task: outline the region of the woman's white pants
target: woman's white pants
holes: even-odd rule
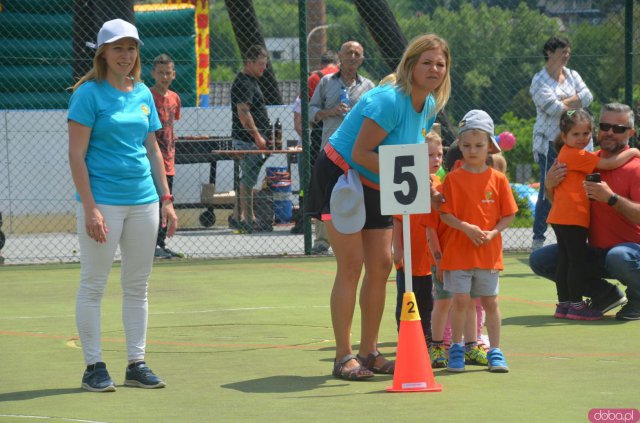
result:
[[[98,205],[109,231],[104,244],[98,243],[87,235],[84,220],[84,212],[82,204],[78,203],[77,214],[77,230],[79,238],[81,271],[80,283],[76,304],[76,321],[85,360],[87,366],[102,361],[101,336],[101,302],[116,250],[119,245],[121,254],[122,319],[124,324],[128,361],[144,359],[146,343],[147,320],[148,316],[147,285],[152,268],[159,221],[158,202],[148,204],[129,206]]]

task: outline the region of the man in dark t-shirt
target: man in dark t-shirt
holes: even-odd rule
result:
[[[263,74],[266,69],[268,61],[268,53],[262,46],[254,45],[249,48],[244,56],[244,68],[236,75],[231,88],[232,136],[235,150],[245,150],[266,149],[267,142],[272,136],[270,129],[271,125],[268,116],[263,94],[258,84],[258,80]],[[252,230],[253,214],[253,188],[256,184],[264,159],[260,154],[248,154],[240,162],[241,173],[240,184],[240,210],[236,209],[233,214],[237,223],[243,223],[247,230]]]

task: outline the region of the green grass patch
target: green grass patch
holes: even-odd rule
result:
[[[640,353],[637,322],[617,322],[611,313],[599,322],[574,322],[554,319],[555,286],[531,274],[525,255],[506,256],[506,269],[501,278],[502,346],[512,371],[507,374],[491,374],[481,367],[468,366],[462,375],[435,370],[436,380],[444,386],[441,393],[388,394],[384,389],[393,382],[390,376],[379,376],[368,382],[346,382],[330,376],[335,347],[328,305],[335,269],[334,258],[261,259],[157,263],[149,285],[150,306],[147,360],[151,368],[168,382],[166,389],[146,390],[122,386],[126,361],[121,315],[121,295],[118,266],[114,267],[102,305],[104,358],[118,387],[115,393],[89,393],[79,388],[84,365],[75,325],[75,299],[80,267],[73,265],[3,267],[0,272],[0,422],[63,421],[134,422],[235,422],[364,421],[379,422],[404,421],[585,422],[590,409],[637,407],[637,365]],[[394,316],[396,284],[390,282],[380,338],[381,351],[393,359],[397,340]],[[356,310],[353,341],[359,340],[360,319]]]

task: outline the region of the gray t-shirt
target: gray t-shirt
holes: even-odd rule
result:
[[[375,86],[373,82],[364,77],[357,75],[353,84],[349,87],[345,87],[341,77],[341,73],[337,72],[323,77],[320,81],[315,91],[309,104],[309,121],[315,121],[315,116],[319,111],[332,108],[338,106],[341,102],[340,98],[342,89],[346,88],[349,98],[349,107],[353,108],[363,94],[371,89]],[[344,119],[344,115],[327,117],[323,119],[322,148],[326,145],[330,136],[336,131]]]

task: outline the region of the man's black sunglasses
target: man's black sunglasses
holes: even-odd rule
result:
[[[610,129],[614,132],[612,133],[620,134],[624,133],[626,130],[630,129],[629,127],[617,124],[601,123],[599,125],[600,130],[606,132],[610,130]]]

